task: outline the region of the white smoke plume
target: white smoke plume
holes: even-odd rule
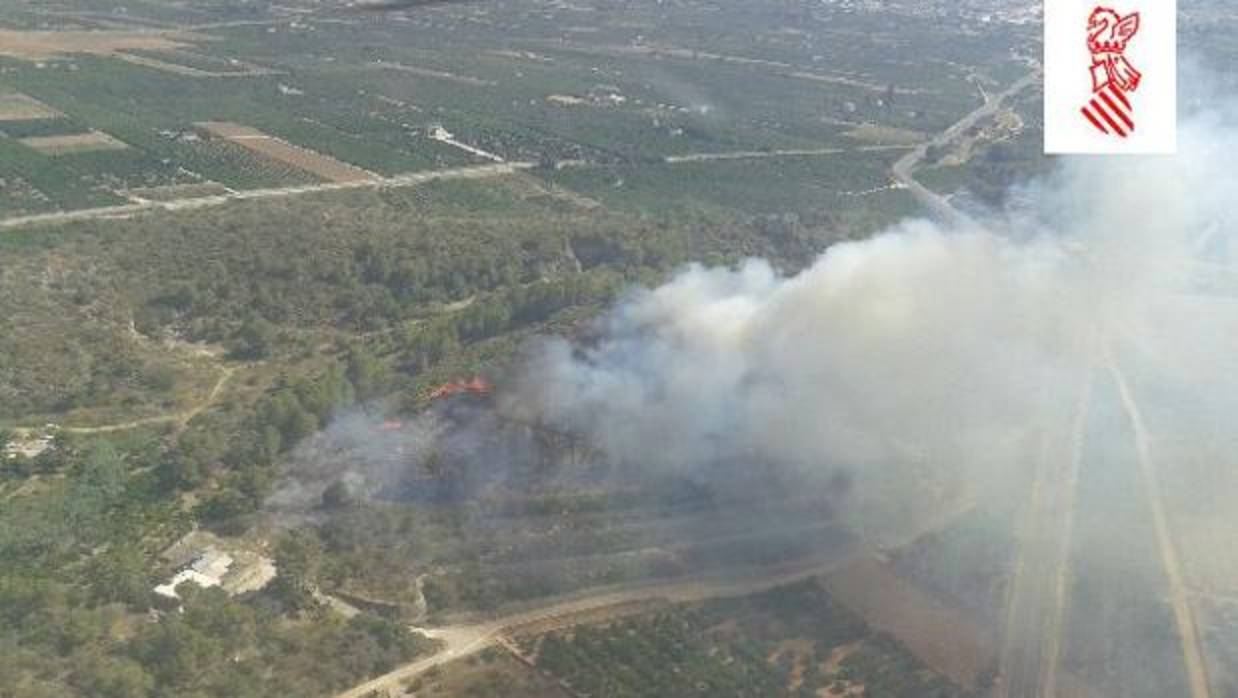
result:
[[[501,382],[495,411],[469,409],[447,421],[430,411],[394,433],[357,414],[334,424],[324,436],[340,457],[302,461],[272,504],[315,501],[323,486],[349,471],[365,492],[413,486],[430,452],[473,464],[475,480],[536,468],[542,445],[523,425],[541,425],[577,437],[622,469],[720,479],[747,465],[830,480],[831,474],[847,473],[864,508],[866,488],[939,479],[943,488],[1010,484],[1012,471],[1029,468],[1027,436],[1069,410],[1085,374],[1116,354],[1129,358],[1130,373],[1174,373],[1178,385],[1211,386],[1198,400],[1219,407],[1237,406],[1238,385],[1224,379],[1217,358],[1234,353],[1224,346],[1234,321],[1214,322],[1235,279],[1228,276],[1224,251],[1236,231],[1232,199],[1238,183],[1224,155],[1238,152],[1238,137],[1227,114],[1199,113],[1182,125],[1178,156],[1063,159],[1052,175],[1025,187],[1026,208],[980,216],[976,226],[956,231],[925,220],[909,221],[866,240],[836,244],[800,273],[785,275],[758,259],[734,269],[689,266],[660,287],[636,291],[598,321],[589,343],[551,337],[536,344]],[[907,507],[905,490],[884,502],[886,507]],[[720,462],[733,469],[711,471]]]
[[[1175,157],[1070,159],[1025,198],[1035,202],[1033,210],[994,216],[973,230],[950,230],[926,221],[909,222],[867,240],[834,245],[803,272],[786,277],[758,259],[734,269],[690,267],[659,288],[636,292],[600,321],[598,341],[583,348],[555,338],[536,348],[504,397],[503,410],[589,436],[615,461],[674,469],[740,454],[803,471],[845,467],[863,479],[865,471],[932,462],[963,478],[979,478],[1018,461],[1008,450],[1044,415],[1064,410],[1081,375],[1107,351],[1146,350],[1183,294],[1195,293],[1218,264],[1199,257],[1208,240],[1215,248],[1235,232],[1231,211],[1238,184],[1222,153],[1237,153],[1238,139],[1213,115],[1195,118],[1183,128],[1180,153]],[[1187,352],[1197,338],[1178,337],[1170,351]]]
[[[779,531],[792,524],[796,540],[823,537],[819,510],[790,511],[797,495],[822,493],[829,527],[847,531],[818,547],[834,555],[856,537],[885,548],[897,566],[903,543],[926,540],[986,498],[999,504],[983,526],[1001,528],[991,540],[965,532],[936,564],[951,590],[1001,624],[1001,564],[1013,566],[1013,538],[1027,534],[1024,515],[1045,472],[1079,493],[1077,506],[1043,507],[1069,537],[1069,623],[1063,634],[1063,667],[1076,673],[1109,672],[1142,689],[1149,677],[1173,687],[1183,654],[1169,625],[1186,617],[1162,603],[1175,589],[1165,582],[1170,538],[1180,546],[1185,580],[1204,589],[1231,590],[1238,559],[1222,550],[1238,531],[1231,503],[1238,494],[1232,414],[1238,413],[1238,277],[1229,252],[1238,229],[1238,178],[1229,159],[1238,149],[1233,113],[1197,113],[1181,125],[1179,154],[1171,157],[1063,159],[1051,175],[1023,188],[1020,209],[982,215],[966,230],[913,220],[862,241],[834,245],[800,273],[784,274],[758,259],[734,268],[687,267],[658,288],[635,291],[599,320],[585,341],[548,338],[531,346],[499,383],[494,401],[443,401],[397,431],[385,430],[367,416],[341,420],[324,434],[317,458],[305,458],[280,496],[289,509],[313,507],[327,484],[350,472],[365,492],[394,491],[455,499],[514,473],[534,491],[554,489],[538,479],[566,444],[587,444],[583,470],[639,480],[655,493],[666,483],[707,481],[716,511],[678,525],[653,517],[633,540],[633,550],[708,543],[722,521],[736,530]],[[1212,669],[1225,686],[1238,685],[1233,621],[1216,616],[1203,627]],[[1156,469],[1173,529],[1153,536],[1151,485]],[[722,546],[718,555],[751,562],[775,539],[756,536],[741,549]],[[450,461],[456,479],[422,477],[440,457]],[[480,531],[509,527],[513,522],[477,515],[469,523]],[[1183,79],[1189,108],[1191,88],[1212,95],[1206,79]],[[1186,695],[1185,689],[1152,687],[1146,695]],[[1026,567],[1054,571],[1049,560],[1031,557]],[[841,472],[848,498],[832,497]],[[1073,471],[1042,464],[1075,463]]]

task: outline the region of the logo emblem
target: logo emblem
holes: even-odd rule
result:
[[[1177,149],[1177,0],[1044,0],[1043,96],[1044,152],[1052,154],[1126,155],[1135,154],[1170,154]]]
[[[1093,97],[1080,111],[1092,126],[1104,134],[1124,138],[1135,131],[1134,111],[1129,94],[1138,89],[1142,75],[1125,56],[1127,45],[1138,33],[1140,25],[1140,15],[1137,11],[1123,16],[1112,9],[1098,6],[1091,12],[1087,27],[1087,46],[1091,56],[1090,70]]]

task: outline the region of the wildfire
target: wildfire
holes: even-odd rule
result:
[[[429,395],[430,401],[461,394],[468,394],[482,396],[490,395],[494,389],[493,385],[485,379],[479,376],[475,376],[471,380],[446,383],[433,390]]]

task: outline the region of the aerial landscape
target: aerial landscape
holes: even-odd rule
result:
[[[1158,158],[1044,156],[1041,4],[1015,0],[458,0],[0,0],[0,698],[422,698],[787,697],[808,698],[1238,698],[1238,430],[1238,269],[1230,253],[1238,179],[1225,157],[1238,147],[1238,9],[1220,0],[1180,0],[1180,153]]]

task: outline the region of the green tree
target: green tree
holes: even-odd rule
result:
[[[120,454],[109,442],[99,441],[81,466],[81,472],[74,478],[65,495],[64,506],[65,522],[79,538],[88,542],[101,538],[105,532],[100,530],[104,522],[104,518],[110,509],[122,501],[127,482],[126,466]]]
[[[250,318],[245,322],[235,336],[231,353],[234,358],[246,360],[259,360],[267,358],[270,354],[275,341],[275,326],[260,316]]]
[[[341,479],[335,481],[324,490],[321,499],[323,507],[327,509],[341,509],[355,507],[360,501],[353,489],[345,480]]]
[[[92,594],[97,602],[121,602],[137,608],[145,608],[151,592],[151,580],[147,572],[148,566],[140,552],[133,548],[124,546],[117,546],[93,558],[90,563],[88,579]]]
[[[300,529],[291,532],[281,539],[275,550],[275,560],[278,571],[275,586],[277,593],[292,608],[298,610],[308,610],[316,607],[313,592],[316,587],[318,575],[322,565],[323,551],[322,544],[316,533],[310,530]]]
[[[371,352],[363,347],[355,346],[349,350],[347,361],[346,377],[355,389],[357,398],[364,400],[374,397],[386,382],[387,378],[385,367]]]
[[[228,644],[221,640],[214,640],[189,625],[177,614],[170,614],[156,624],[146,627],[132,643],[131,652],[162,686],[173,687],[189,684],[217,663],[226,650]],[[165,691],[165,695],[180,695],[178,691]]]
[[[75,681],[91,698],[142,698],[150,694],[154,686],[154,679],[140,664],[130,659],[96,656]]]

